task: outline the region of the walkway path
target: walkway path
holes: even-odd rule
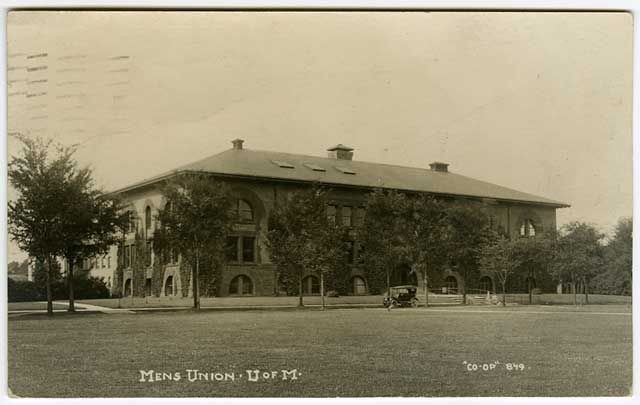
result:
[[[127,309],[123,309],[111,308],[76,302],[74,305],[77,312],[90,312],[113,313],[126,313],[131,314],[135,312]],[[28,314],[47,313],[46,309],[25,309],[21,310],[9,310],[7,314]],[[53,301],[53,304],[58,305],[68,306],[69,305],[67,301]],[[63,312],[68,312],[68,309],[55,309],[52,311],[58,313]]]
[[[94,305],[83,303],[74,303],[75,307],[79,308],[85,311],[92,311],[106,313],[134,313],[127,309],[110,308],[101,306]],[[68,302],[54,301],[54,303],[65,305],[68,305]]]

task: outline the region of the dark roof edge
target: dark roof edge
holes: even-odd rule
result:
[[[141,187],[147,186],[165,180],[183,173],[205,173],[210,175],[230,178],[254,180],[258,179],[264,181],[277,181],[290,183],[305,184],[313,183],[313,181],[285,179],[274,177],[263,177],[220,173],[207,171],[178,169],[149,179],[143,180],[137,183],[113,191],[106,194],[109,195],[125,193]],[[560,202],[543,202],[527,200],[509,199],[503,198],[479,196],[470,194],[456,194],[436,192],[402,189],[387,187],[380,187],[362,186],[323,182],[318,183],[346,188],[359,189],[368,189],[372,190],[376,188],[391,189],[407,192],[423,193],[451,197],[461,197],[481,199],[490,199],[498,201],[531,204],[560,208],[568,208],[572,205]]]

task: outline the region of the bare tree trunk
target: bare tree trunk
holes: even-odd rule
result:
[[[131,285],[130,289],[131,299],[131,305],[133,308],[134,304],[134,294],[135,288],[134,290],[135,274],[135,268],[136,266],[134,262],[132,256],[131,259]],[[135,245],[136,244],[132,245],[132,252],[133,250],[133,246],[137,246]]]
[[[427,273],[425,268],[424,275],[424,285],[425,303],[425,308],[428,308],[429,304],[428,299],[428,278]]]
[[[46,284],[47,306],[47,316],[53,316],[52,292],[51,285],[51,267],[52,269],[51,263],[52,261],[50,256],[47,256],[46,263],[47,268],[46,269]]]
[[[462,291],[463,289],[463,296],[462,303],[463,305],[467,305],[467,300],[466,285],[464,285]],[[465,279],[466,281],[466,278]]]
[[[322,310],[325,310],[325,303],[324,284],[324,273],[322,272],[320,272],[320,290],[321,298]]]
[[[502,284],[502,294],[503,298],[502,301],[502,305],[503,307],[506,306],[506,281],[504,281],[500,284]]]
[[[192,286],[193,291],[194,309],[199,311],[200,307],[199,286],[199,253],[196,249],[195,256],[195,266],[193,270],[193,288]]]
[[[303,290],[302,275],[300,274],[298,278],[299,290],[299,301],[298,305],[299,307],[303,307],[304,306],[303,299]]]
[[[583,282],[584,284],[584,290],[585,304],[589,304],[588,297],[588,283],[586,279],[585,278]]]
[[[573,297],[574,305],[578,306],[577,305],[577,286],[575,281],[572,281],[571,284],[573,295]]]
[[[531,281],[532,279],[530,275],[527,280],[528,284],[528,291],[529,295],[528,300],[529,298],[529,303],[531,306],[532,302],[532,283]]]
[[[387,295],[389,305],[387,307],[387,311],[390,311],[391,309],[391,298],[390,287],[391,289],[390,282],[390,272],[387,268],[386,275]]]
[[[67,284],[68,282],[68,293],[69,303],[68,312],[75,312],[74,298],[73,277],[73,267],[75,262],[75,258],[69,257],[67,261],[69,267]]]

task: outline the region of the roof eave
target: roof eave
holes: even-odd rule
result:
[[[251,180],[259,179],[265,181],[274,181],[303,184],[313,183],[313,181],[306,180],[286,179],[276,177],[241,175],[200,170],[180,169],[165,174],[158,177],[142,181],[126,187],[118,189],[106,194],[108,195],[117,194],[121,194],[165,180],[183,173],[205,173],[216,176],[240,179]],[[486,196],[444,193],[445,192],[424,191],[394,188],[382,186],[378,188],[395,189],[401,191],[410,192],[427,193],[450,197],[462,197],[482,199],[490,198],[502,202],[507,202],[532,205],[531,204],[551,207],[556,208],[568,208],[572,205],[561,202],[547,202],[502,198]],[[364,189],[368,189],[372,190],[379,187],[358,185],[352,185],[336,183],[318,181],[318,183],[348,188]]]

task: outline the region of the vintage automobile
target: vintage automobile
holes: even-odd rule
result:
[[[395,286],[390,288],[390,296],[385,295],[383,302],[383,307],[417,307],[419,302],[418,298],[416,296],[417,287],[412,285],[404,285],[402,286]]]

